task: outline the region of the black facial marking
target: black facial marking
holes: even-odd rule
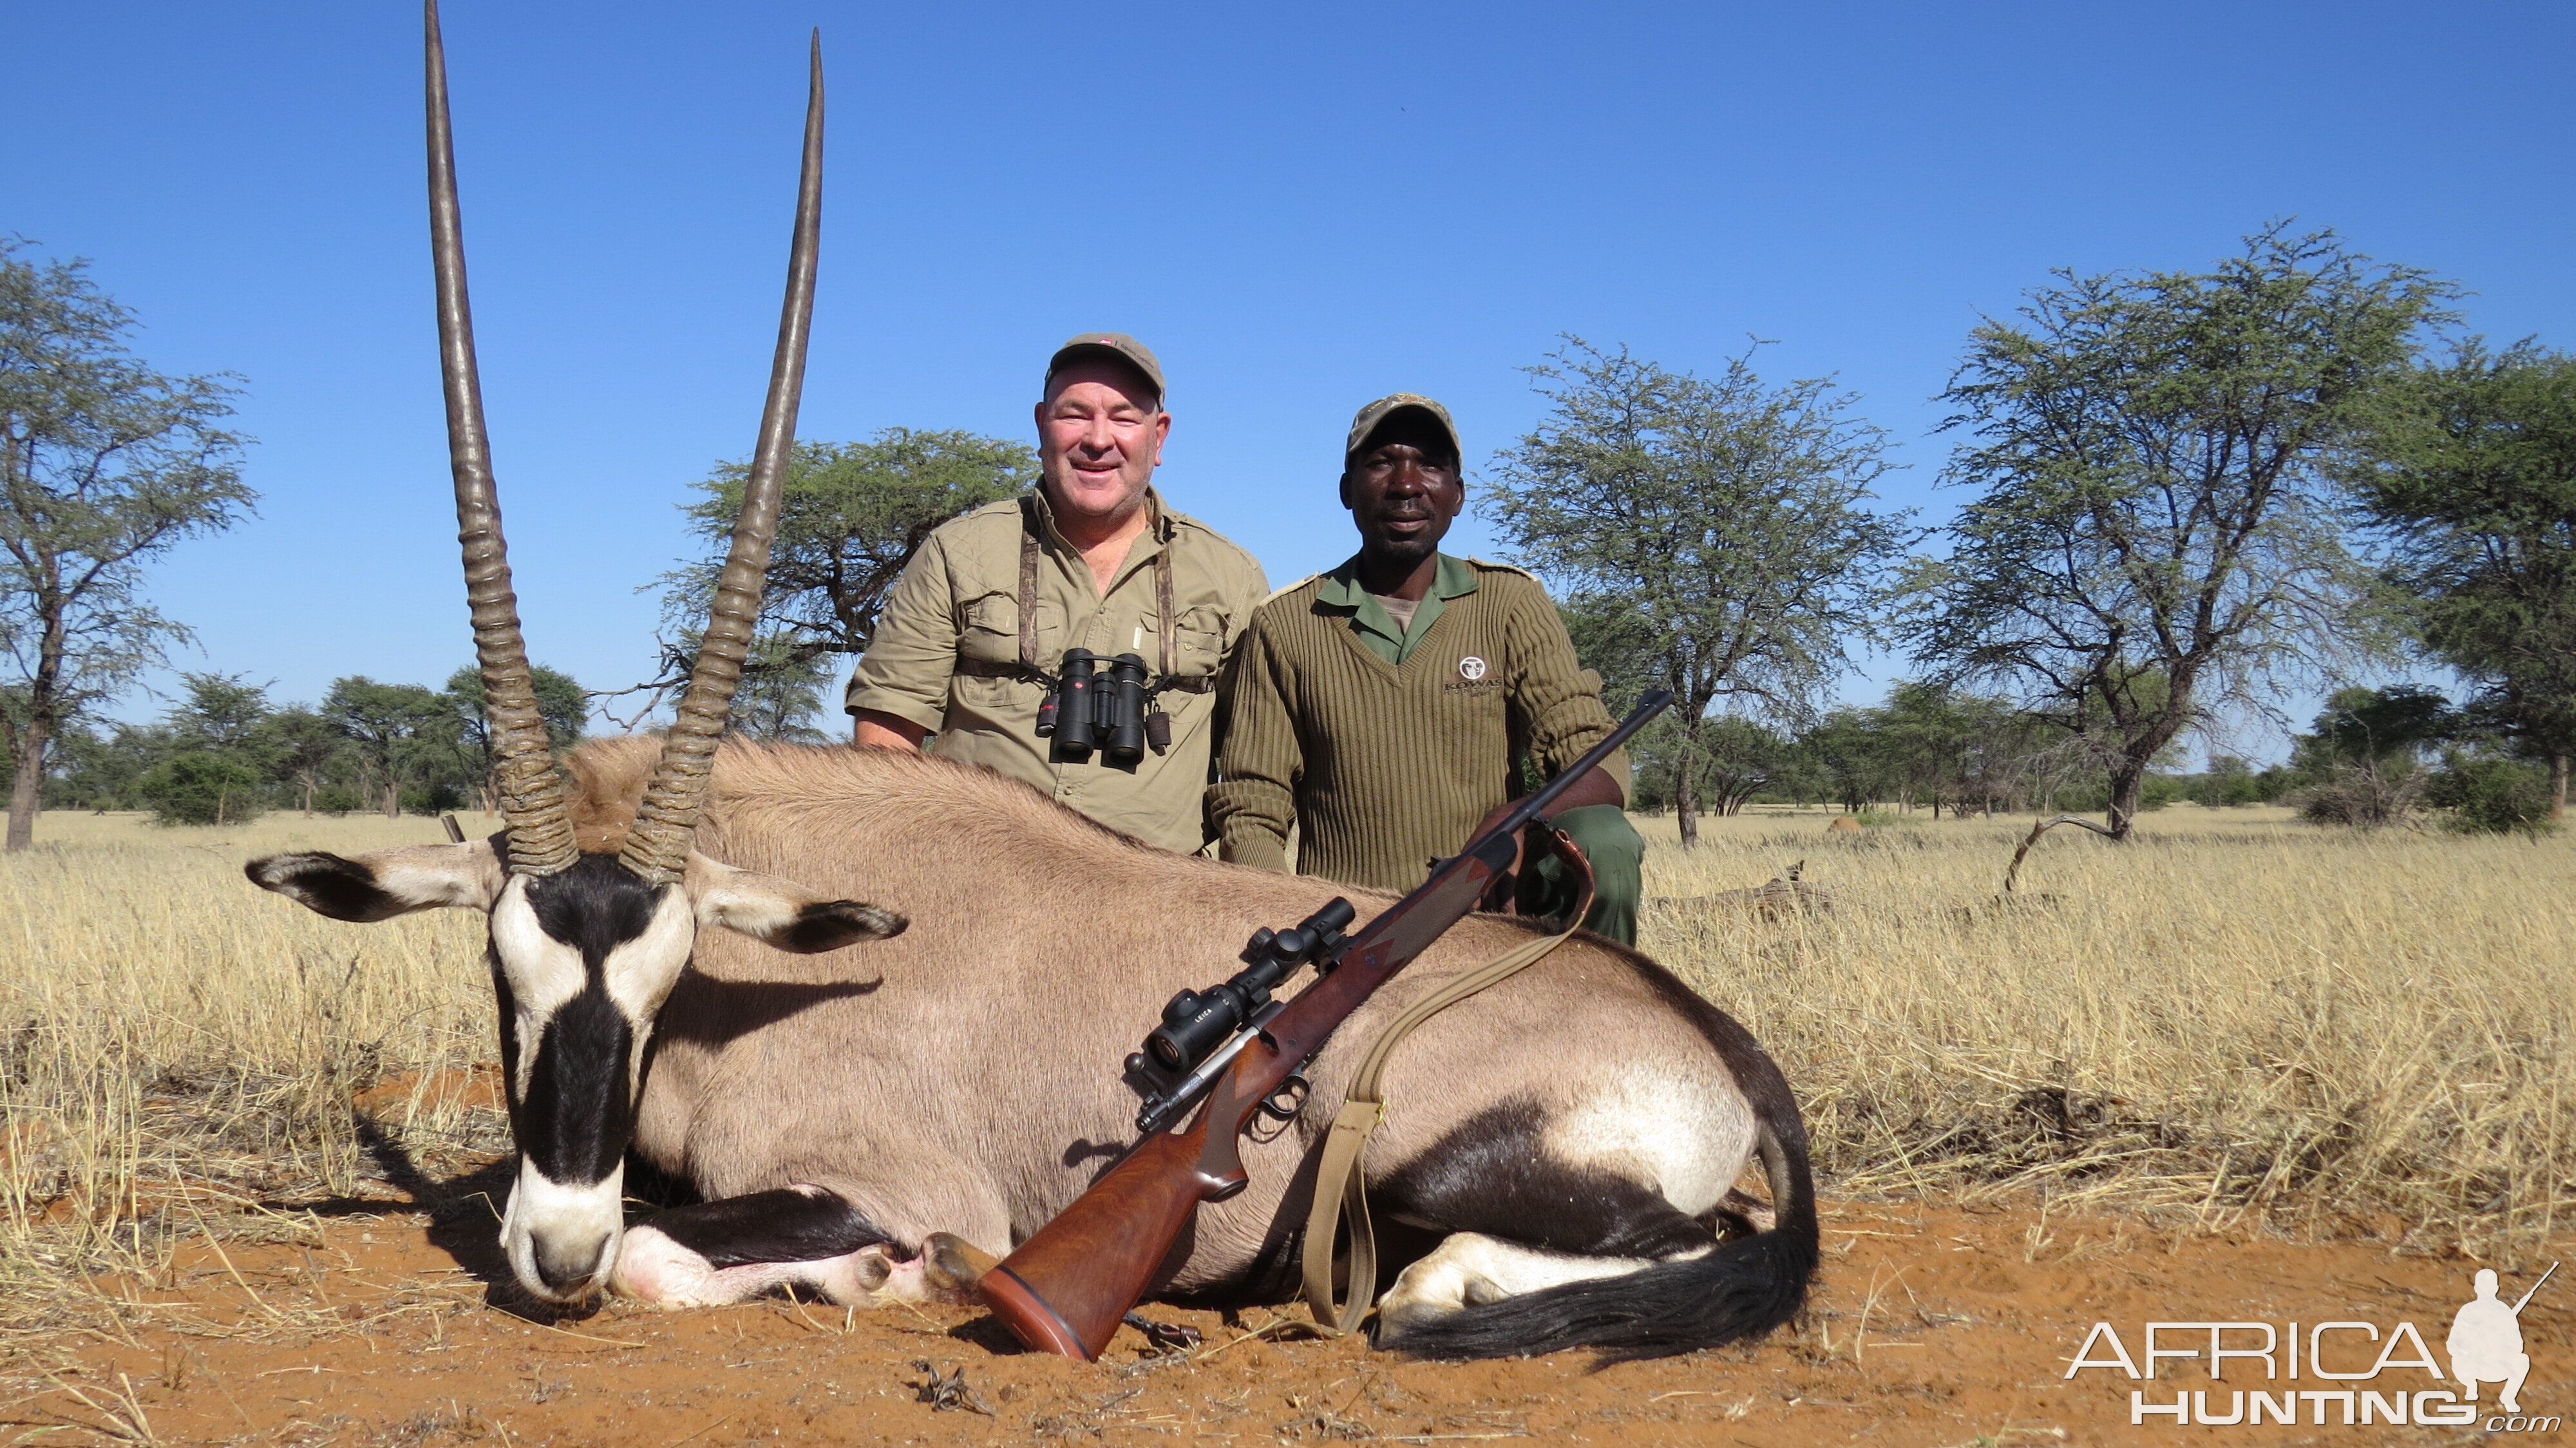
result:
[[[1483,1110],[1381,1181],[1373,1192],[1396,1214],[1449,1231],[1474,1231],[1569,1255],[1660,1258],[1713,1244],[1712,1231],[1684,1214],[1649,1185],[1606,1172],[1575,1167],[1550,1157],[1544,1145],[1544,1114],[1536,1103],[1521,1099]]]
[[[312,852],[272,856],[250,862],[243,868],[248,879],[262,888],[286,895],[327,918],[359,923],[373,923],[405,913],[409,906],[378,886],[371,869],[329,852]]]
[[[796,922],[768,942],[777,948],[796,953],[820,953],[863,941],[890,938],[900,934],[908,927],[908,918],[859,901],[838,900],[805,906]]]
[[[541,928],[553,939],[580,949],[586,967],[596,973],[612,949],[639,937],[650,924],[658,892],[626,869],[613,855],[591,853],[560,873],[531,880],[526,895]]]
[[[836,1194],[816,1188],[783,1188],[663,1211],[645,1221],[718,1269],[754,1263],[819,1261],[876,1245],[894,1246],[901,1257],[912,1257],[918,1249],[900,1243]]]
[[[633,1111],[628,1091],[627,1064],[635,1035],[624,1015],[595,984],[557,1009],[545,1022],[535,1053],[526,1097],[515,1123],[521,1152],[550,1180],[563,1185],[583,1185],[604,1180],[619,1164],[632,1133]]]
[[[619,1164],[632,1137],[634,1109],[629,1089],[629,1064],[636,1028],[607,993],[606,960],[616,949],[639,938],[651,923],[658,894],[609,855],[583,855],[570,869],[528,882],[526,899],[543,933],[580,951],[585,977],[581,991],[548,1015],[534,1043],[517,1040],[514,997],[495,952],[493,975],[502,1013],[504,1068],[510,1082],[512,1131],[525,1158],[550,1180],[567,1186],[603,1181]],[[517,1089],[519,1053],[532,1048],[534,1054],[524,1093]]]

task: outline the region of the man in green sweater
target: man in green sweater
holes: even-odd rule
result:
[[[1340,495],[1362,537],[1361,552],[1334,569],[1280,591],[1256,609],[1228,672],[1232,725],[1208,801],[1225,859],[1285,870],[1288,830],[1299,827],[1297,871],[1363,887],[1409,890],[1426,878],[1432,858],[1454,852],[1510,809],[1520,759],[1553,779],[1615,727],[1543,587],[1523,570],[1439,554],[1437,545],[1464,506],[1460,443],[1446,408],[1428,398],[1398,393],[1361,410],[1348,437]],[[1593,863],[1599,894],[1584,924],[1607,937],[1633,945],[1643,843],[1623,812],[1627,762],[1621,753],[1568,788],[1553,814]],[[1522,913],[1562,918],[1573,905],[1571,886],[1552,857],[1525,872],[1518,895]]]

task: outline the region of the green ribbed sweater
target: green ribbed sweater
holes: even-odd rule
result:
[[[1289,826],[1299,826],[1298,872],[1365,887],[1408,890],[1426,878],[1431,858],[1456,853],[1488,812],[1512,797],[1515,761],[1526,754],[1551,778],[1615,728],[1541,584],[1518,569],[1473,561],[1474,591],[1451,598],[1400,666],[1371,651],[1353,631],[1354,610],[1318,595],[1346,595],[1351,564],[1282,591],[1256,610],[1228,672],[1232,722],[1208,804],[1226,859],[1284,870]],[[1615,755],[1610,768],[1625,788],[1627,762]]]

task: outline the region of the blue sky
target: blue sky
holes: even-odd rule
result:
[[[772,341],[792,192],[806,27],[822,26],[832,89],[824,263],[801,435],[846,440],[893,424],[1025,436],[1043,356],[1075,330],[1132,330],[1165,359],[1177,426],[1161,479],[1170,498],[1252,548],[1279,584],[1340,559],[1352,542],[1330,487],[1340,435],[1358,404],[1398,388],[1436,394],[1455,409],[1473,462],[1530,426],[1541,408],[1522,373],[1566,332],[1701,371],[1761,336],[1767,373],[1836,375],[1901,443],[1887,502],[1942,516],[1937,393],[1979,314],[2006,311],[2052,268],[2196,267],[2279,215],[2338,229],[2362,250],[2461,281],[2471,326],[2498,338],[2576,339],[2566,86],[2576,12],[2543,4],[991,7],[792,3],[537,5],[450,0],[446,20],[476,310],[499,475],[533,653],[599,687],[648,671],[656,601],[635,592],[685,548],[677,506],[713,461],[749,451]],[[422,201],[418,13],[393,4],[21,6],[0,111],[0,229],[94,261],[97,281],[142,315],[139,350],[165,371],[236,371],[261,517],[222,538],[188,544],[156,571],[154,598],[202,636],[183,666],[242,672],[305,699],[342,673],[435,683],[469,657],[441,432]],[[1850,691],[1869,698],[1894,666],[1881,660]],[[1472,516],[1456,551],[1488,551]]]

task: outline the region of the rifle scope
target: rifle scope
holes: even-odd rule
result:
[[[1148,1063],[1172,1073],[1188,1072],[1271,1003],[1271,992],[1294,970],[1310,962],[1327,971],[1343,946],[1343,929],[1355,918],[1354,906],[1338,896],[1299,925],[1284,931],[1256,930],[1241,955],[1248,968],[1204,992],[1181,990],[1163,1007],[1162,1024],[1146,1037],[1143,1059],[1130,1058],[1131,1070]]]

